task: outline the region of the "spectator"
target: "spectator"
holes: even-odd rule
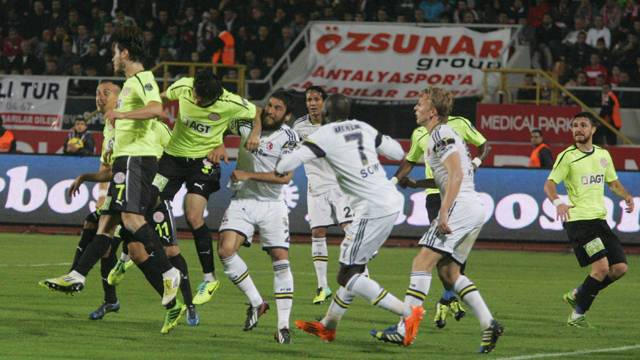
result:
[[[604,38],[606,48],[610,48],[611,44],[611,35],[610,31],[604,24],[602,16],[596,16],[594,19],[594,27],[590,28],[587,34],[587,44],[595,48],[598,38]]]
[[[533,53],[532,48],[534,47],[536,39],[536,30],[529,23],[528,25],[528,20],[526,16],[518,18],[518,23],[522,28],[518,36],[519,44],[526,45],[530,45],[530,53]],[[586,39],[586,33],[585,36]]]
[[[439,0],[422,0],[418,6],[423,12],[425,18],[427,22],[439,22],[440,15],[446,10],[445,5]]]
[[[581,69],[588,65],[588,59],[590,59],[590,55],[594,52],[593,48],[587,45],[586,42],[587,34],[582,30],[577,37],[576,43],[568,47],[565,55],[567,59],[569,66],[574,69]]]
[[[639,5],[637,0],[627,0],[625,8],[623,10],[622,16],[624,21],[631,22],[635,20],[640,19],[640,5]]]
[[[101,74],[105,72],[105,65],[106,59],[100,55],[98,50],[98,46],[95,41],[91,41],[88,46],[88,50],[86,54],[81,57],[81,63],[83,68],[86,69],[92,67],[97,70]]]
[[[251,14],[250,18],[247,22],[246,26],[250,34],[257,34],[261,26],[269,27],[269,24],[265,15],[263,8],[259,6],[255,6],[251,8]]]
[[[525,17],[527,17],[527,11],[523,4],[522,0],[515,0],[510,6],[507,11],[510,19],[519,19]]]
[[[574,12],[575,13],[575,17],[579,17],[585,20],[586,23],[589,24],[592,22],[594,14],[593,11],[592,7],[591,0],[580,0],[580,2]]]
[[[16,141],[13,132],[7,129],[3,125],[3,119],[0,115],[0,154],[5,153],[16,153]]]
[[[467,13],[471,14],[473,18],[473,22],[479,22],[480,18],[477,12],[472,8],[468,7],[466,0],[459,0],[457,3],[456,8],[453,13],[453,23],[461,23],[463,19],[463,14]]]
[[[125,14],[124,9],[120,8],[116,10],[116,16],[113,22],[116,27],[120,26],[129,27],[133,26],[137,26],[136,22],[134,18]]]
[[[622,120],[620,114],[620,103],[617,97],[611,89],[611,84],[606,83],[602,86],[601,97],[601,106],[599,115],[603,118],[604,121],[618,130],[620,130],[622,126]],[[602,145],[617,145],[617,135],[612,130],[602,124],[597,129],[594,135],[594,143]]]
[[[611,69],[611,74],[609,78],[609,81],[612,86],[620,86],[620,80],[622,72],[621,71],[620,67],[616,65],[613,65]]]
[[[178,28],[175,24],[169,26],[167,33],[163,35],[160,41],[160,48],[166,48],[173,58],[177,58],[179,43],[179,37]]]
[[[391,21],[391,20],[389,16],[387,7],[383,6],[379,8],[378,9],[376,13],[376,21],[381,22],[387,22]],[[332,9],[330,8],[324,8],[327,9]],[[325,13],[325,18],[327,17]]]
[[[92,136],[87,129],[87,122],[85,118],[80,116],[74,121],[74,126],[69,133],[63,145],[63,153],[67,155],[89,156],[94,154],[94,141]]]
[[[66,40],[63,42],[62,53],[58,60],[58,69],[59,73],[64,74],[69,74],[71,71],[72,64],[80,62],[80,58],[72,52],[72,44],[70,40]]]
[[[612,30],[616,30],[620,25],[622,18],[622,10],[616,1],[617,0],[606,0],[605,3],[600,10],[600,15],[602,16],[605,26]]]
[[[640,49],[638,37],[640,34],[629,32],[627,36],[625,41],[617,43],[613,48],[611,52],[611,57],[616,59],[616,63],[621,65],[623,67],[628,68],[632,67],[634,63],[636,58],[640,56]]]
[[[173,23],[169,17],[168,11],[166,9],[162,9],[158,11],[158,18],[156,23],[154,27],[155,34],[159,37],[161,37],[167,33],[169,28]]]
[[[51,30],[47,29],[42,32],[40,39],[36,40],[34,54],[37,58],[42,59],[44,58],[45,54],[55,54],[55,44],[53,41],[53,34]]]
[[[43,73],[44,69],[44,62],[39,58],[35,54],[32,50],[32,42],[28,40],[22,41],[21,47],[22,57],[21,55],[20,62],[23,70],[30,69],[30,74],[39,75]]]
[[[17,28],[10,28],[8,33],[8,37],[4,39],[3,44],[3,54],[8,58],[21,56],[21,44],[24,40],[18,33]]]
[[[414,22],[417,23],[423,23],[427,22],[425,15],[422,9],[418,8],[419,9],[415,9],[414,14]],[[356,16],[355,20],[358,21],[364,21],[364,17],[361,17],[361,20],[358,20],[359,16],[359,14],[356,14]]]
[[[573,21],[574,17],[569,0],[561,0],[553,6],[551,13],[552,17],[556,21],[556,25],[564,29],[565,28],[570,27]]]
[[[50,15],[49,19],[50,29],[54,29],[60,26],[64,27],[67,22],[62,10],[61,3],[59,0],[53,0],[51,3],[51,8]]]
[[[590,64],[583,69],[587,77],[587,82],[589,86],[596,86],[596,79],[600,76],[604,77],[604,79],[608,79],[608,70],[601,64],[600,57],[597,53],[590,54]]]
[[[586,39],[586,31],[587,31],[585,22],[582,17],[575,17],[573,23],[573,29],[567,34],[563,40],[563,44],[568,45],[572,45],[576,43],[578,39],[578,34],[585,31],[585,41]]]
[[[90,36],[88,32],[87,27],[83,24],[79,24],[77,27],[77,34],[73,38],[73,52],[79,56],[83,56],[87,53],[89,49],[89,44],[94,40]]]
[[[251,47],[255,53],[258,58],[263,58],[267,56],[273,56],[274,44],[268,26],[263,25],[258,28],[258,35],[255,41],[252,42]]]
[[[531,143],[534,148],[530,156],[529,167],[533,168],[537,168],[550,169],[553,167],[553,156],[549,146],[545,142],[541,130],[537,129],[533,129],[531,132]]]
[[[549,5],[546,0],[535,0],[535,4],[529,8],[528,15],[528,21],[535,29],[542,25],[544,15],[549,14],[551,9]]]
[[[108,56],[111,52],[111,48],[113,40],[113,36],[115,32],[115,29],[112,22],[106,22],[103,27],[103,33],[100,39],[98,44],[99,50],[99,54],[102,56]]]
[[[149,55],[153,58],[157,57],[158,55],[159,44],[153,32],[149,30],[145,30],[143,33],[143,38],[144,48],[148,50]]]
[[[78,62],[79,63],[73,63],[71,67],[71,77],[68,83],[68,94],[72,96],[78,96],[91,94],[91,89],[87,85],[87,81],[82,79],[83,74],[84,76],[82,64]]]
[[[595,50],[594,48],[594,53],[598,54],[600,58],[600,62],[605,68],[609,69],[611,65],[610,56],[609,57],[610,51],[606,48],[605,44],[604,39],[601,38],[597,40]]]
[[[54,56],[49,56],[49,58],[45,59],[45,70],[43,75],[47,75],[56,76],[61,74],[58,70],[58,65]]]
[[[43,2],[38,0],[33,2],[33,9],[27,16],[26,25],[24,28],[23,34],[26,38],[30,39],[37,36],[41,35],[44,30],[49,28],[50,24],[50,20],[49,15],[45,12],[45,8]]]
[[[547,13],[543,16],[541,25],[536,30],[537,52],[542,59],[540,61],[541,67],[546,70],[550,69],[559,51],[561,36],[561,31],[554,23],[551,15]]]
[[[229,7],[224,9],[223,21],[224,25],[224,29],[235,34],[240,26],[240,22],[238,20],[238,16],[236,12],[233,8]]]

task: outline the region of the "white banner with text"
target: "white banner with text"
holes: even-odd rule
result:
[[[68,77],[56,76],[39,76],[1,75],[0,80],[0,115],[3,119],[6,127],[16,129],[37,129],[48,128],[57,120],[61,119],[64,113],[67,91]]]

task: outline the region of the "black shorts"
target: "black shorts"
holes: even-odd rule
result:
[[[159,162],[158,173],[152,184],[160,191],[160,195],[162,199],[172,200],[181,187],[183,183],[186,183],[187,192],[193,194],[198,194],[208,199],[210,194],[219,190],[220,186],[220,167],[210,162],[205,158],[192,159],[190,158],[177,157],[164,153]]]
[[[157,159],[152,156],[123,156],[115,159],[112,168],[113,177],[110,183],[104,207],[108,213],[114,213],[125,212],[145,215],[149,209],[155,202],[155,192],[152,187],[152,182],[157,171],[158,167]]]
[[[440,210],[441,204],[441,198],[439,193],[435,193],[433,194],[428,194],[426,197],[426,208],[428,217],[430,224],[437,217]]]
[[[626,263],[627,261],[620,241],[610,228],[605,220],[595,219],[593,220],[583,220],[567,222],[563,225],[567,232],[568,237],[573,247],[575,255],[581,267],[586,266],[606,256],[610,265],[618,263]]]

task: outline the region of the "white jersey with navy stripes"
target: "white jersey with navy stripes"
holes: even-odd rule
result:
[[[317,196],[338,188],[338,184],[334,172],[325,159],[320,158],[306,162],[304,165],[305,172],[308,180],[308,193],[312,195]],[[321,124],[312,124],[308,114],[294,120],[293,129],[303,141],[310,135],[318,130],[321,126]]]
[[[294,131],[288,126],[284,124],[277,130],[271,132],[263,131],[258,149],[250,153],[244,145],[250,134],[252,127],[252,121],[239,120],[231,122],[229,127],[232,133],[242,136],[238,154],[237,164],[236,169],[252,172],[274,172],[277,162],[281,156],[293,150],[297,145],[300,139]],[[263,201],[279,201],[284,200],[282,190],[284,185],[249,180],[234,184],[233,185],[234,192],[233,199],[253,199]]]
[[[427,141],[427,152],[424,157],[433,171],[435,181],[444,198],[448,176],[447,171],[443,163],[449,156],[456,152],[459,154],[463,174],[463,178],[459,193],[458,198],[470,197],[477,198],[474,183],[474,170],[466,144],[452,128],[445,124],[440,124],[431,131]]]
[[[324,157],[328,163],[333,169],[340,187],[344,193],[350,196],[351,203],[357,216],[368,218],[384,216],[402,211],[404,199],[393,184],[388,180],[387,175],[378,158],[377,148],[382,141],[382,135],[375,129],[366,123],[358,120],[345,120],[324,125],[315,132],[307,137],[306,145],[319,157]]]

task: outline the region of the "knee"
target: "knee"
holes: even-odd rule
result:
[[[145,259],[146,251],[142,243],[134,241],[135,242],[131,242],[127,245],[129,253],[130,258],[137,264],[143,263]]]
[[[164,249],[165,253],[168,258],[174,257],[180,254],[180,250],[178,246],[176,245],[171,245],[173,246],[168,246],[164,247]]]
[[[339,285],[345,287],[351,278],[355,275],[363,273],[367,265],[342,265],[337,275],[337,281]]]
[[[234,255],[236,251],[236,250],[229,241],[224,241],[222,238],[218,243],[217,251],[218,255],[221,260],[224,259],[228,258]]]
[[[322,238],[326,237],[326,231],[327,229],[323,227],[318,227],[320,228],[314,228],[311,230],[313,239],[314,238]]]
[[[592,268],[590,276],[600,281],[604,280],[609,274],[610,270],[609,266],[600,266],[602,267]]]
[[[187,211],[185,215],[187,223],[191,230],[194,230],[200,228],[203,224],[204,226],[204,220],[202,214],[194,213],[196,212]]]
[[[609,275],[610,276],[612,280],[617,280],[621,278],[621,277],[625,275],[628,269],[628,265],[625,263],[619,263],[614,265],[613,264],[610,268]]]

